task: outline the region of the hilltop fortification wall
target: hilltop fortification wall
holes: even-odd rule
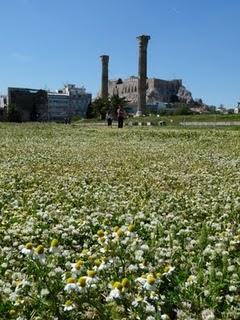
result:
[[[178,97],[180,101],[188,102],[192,102],[192,96],[190,92],[182,85],[182,79],[168,80],[164,80],[155,78],[147,79],[147,90],[146,97],[147,103],[160,102],[158,101],[167,102],[171,102],[174,96]],[[138,79],[136,76],[132,76],[124,80],[120,79],[116,80],[108,80],[108,92],[110,96],[117,94],[121,97],[125,97],[129,102],[129,104],[136,104],[138,96]]]

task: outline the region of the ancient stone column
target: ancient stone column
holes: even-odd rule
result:
[[[144,108],[145,110],[146,102],[146,93],[147,67],[147,49],[148,41],[150,40],[150,36],[146,35],[142,35],[137,37],[139,41],[139,56],[138,77],[138,103],[136,116],[138,116],[142,115]]]
[[[100,56],[102,63],[102,72],[101,89],[101,98],[107,98],[108,96],[108,68],[109,56],[107,55],[103,55],[101,56]]]

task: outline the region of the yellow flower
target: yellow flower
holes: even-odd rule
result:
[[[67,300],[65,303],[66,306],[68,306],[72,305],[73,302],[71,300]]]
[[[38,246],[35,250],[38,255],[39,253],[39,255],[44,253],[44,249],[43,245],[38,245]]]
[[[101,259],[97,259],[95,260],[95,264],[98,268],[100,266],[102,262]]]
[[[78,260],[77,262],[76,260],[75,266],[74,266],[76,270],[81,270],[79,269],[83,266],[84,262],[82,260]]]
[[[134,225],[133,224],[129,224],[128,226],[128,230],[129,232],[133,232],[134,228]]]
[[[87,270],[87,275],[92,278],[96,275],[96,271],[92,270]]]
[[[123,233],[122,229],[119,229],[116,233],[118,237],[120,237],[124,234]]]
[[[25,247],[27,249],[32,250],[33,248],[33,246],[31,242],[30,242],[26,244]]]
[[[68,284],[73,283],[77,282],[76,281],[76,279],[72,277],[69,277],[66,281]]]
[[[148,275],[147,278],[147,282],[151,285],[153,285],[155,283],[156,279],[153,275]]]
[[[87,277],[83,276],[79,278],[78,281],[78,282],[81,287],[85,287],[86,285],[86,278]]]
[[[99,230],[98,229],[97,234],[100,238],[104,236],[104,232],[101,228],[101,230]]]
[[[119,229],[118,225],[117,227],[116,225],[113,230],[115,231],[113,232],[117,232]]]
[[[121,283],[124,288],[129,288],[130,284],[129,280],[126,278],[122,279],[122,282]]]
[[[119,290],[120,292],[122,290],[123,286],[121,282],[117,281],[115,283],[114,281],[113,287]]]
[[[58,239],[53,239],[51,242],[51,247],[58,247],[59,243]]]

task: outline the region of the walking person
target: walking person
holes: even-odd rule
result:
[[[106,114],[106,118],[108,126],[111,126],[112,128],[112,124],[113,118],[112,114],[110,110],[108,110],[108,112]]]
[[[119,106],[117,109],[117,116],[118,124],[118,128],[123,128],[124,115],[124,111],[122,107],[123,106]]]

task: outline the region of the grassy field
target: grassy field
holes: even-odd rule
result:
[[[217,114],[198,114],[194,115],[165,115],[157,117],[158,116],[150,116],[134,118],[129,118],[124,122],[128,123],[130,121],[138,121],[145,122],[149,121],[153,124],[158,124],[160,120],[161,121],[165,121],[168,126],[178,126],[180,123],[185,122],[209,122],[216,123],[214,122],[235,121],[240,121],[240,115],[238,114],[229,115]]]
[[[125,124],[128,124],[130,122],[142,122],[146,124],[146,122],[150,122],[153,124],[158,124],[160,120],[161,121],[165,121],[168,126],[179,126],[180,121],[181,122],[210,122],[215,123],[213,122],[235,121],[240,121],[240,114],[230,114],[226,115],[222,114],[198,114],[194,115],[165,115],[157,117],[156,115],[139,117],[136,118],[132,117],[125,119]],[[96,123],[97,121],[102,122],[104,121],[97,119],[85,119],[78,122],[81,123]]]
[[[240,319],[240,158],[240,131],[228,128],[218,129],[128,128],[124,129],[56,124],[0,124],[0,131],[0,282],[0,319],[37,320],[116,319],[180,319],[185,320]]]

